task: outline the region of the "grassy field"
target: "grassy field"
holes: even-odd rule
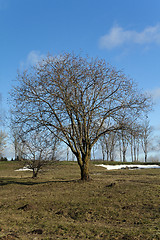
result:
[[[108,171],[100,167],[96,167],[92,162],[90,165],[90,173],[92,180],[88,182],[83,182],[79,181],[80,175],[80,171],[76,162],[60,162],[53,165],[47,166],[40,173],[37,179],[31,179],[32,172],[18,172],[14,171],[22,166],[22,163],[14,162],[0,162],[0,239],[6,240],[15,239],[26,240],[73,239],[102,239],[110,240],[114,239],[125,240],[137,240],[141,239],[148,240],[160,239],[160,169],[132,170],[124,170]]]

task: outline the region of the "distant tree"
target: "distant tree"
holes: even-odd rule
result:
[[[81,180],[89,180],[89,163],[91,155],[91,149],[101,136],[107,133],[114,132],[125,127],[120,121],[121,110],[125,111],[129,114],[136,114],[138,117],[150,107],[150,102],[147,96],[139,92],[133,81],[127,77],[121,72],[106,64],[105,60],[97,59],[92,59],[83,57],[68,53],[63,54],[55,57],[49,56],[44,59],[38,64],[18,74],[17,78],[18,84],[14,88],[11,93],[13,104],[12,113],[16,124],[21,126],[26,132],[36,129],[46,128],[55,136],[55,130],[59,131],[59,139],[65,143],[76,157],[81,171]]]
[[[144,154],[144,161],[147,162],[148,154],[148,152],[151,148],[151,137],[153,130],[153,129],[150,125],[150,123],[148,119],[148,118],[147,116],[144,122],[141,127],[141,139],[142,147]]]
[[[0,126],[2,123],[2,111],[1,107],[2,97],[0,92]]]
[[[22,133],[20,128],[19,128],[12,123],[10,126],[10,132],[12,143],[14,147],[15,160],[18,161],[22,161],[24,158],[23,154],[24,152],[24,143],[21,138]]]
[[[137,136],[137,114],[131,113],[133,114],[129,114],[127,111],[123,111],[122,109],[121,116],[121,120],[120,120],[126,128],[123,129],[117,132],[117,140],[118,138],[119,147],[120,161],[125,162],[127,161],[127,152],[129,144],[131,145],[131,154],[132,160],[135,152],[133,150],[133,145],[135,146],[133,143],[135,139],[134,137]]]
[[[0,157],[2,157],[4,150],[6,146],[7,135],[1,130],[0,131]]]
[[[105,160],[105,154],[106,156],[106,160],[109,161],[114,161],[115,151],[116,146],[117,142],[117,132],[110,132],[106,134],[102,135],[99,141],[100,143],[102,152],[103,160]]]
[[[104,143],[106,143],[105,139],[106,141],[105,136],[104,134],[99,140],[100,146],[101,146],[102,158],[103,162],[105,160],[105,156],[106,148],[105,150],[106,144]],[[93,146],[93,148],[94,148],[94,147]]]
[[[125,162],[127,161],[126,156],[128,145],[129,144],[128,139],[130,137],[128,131],[126,130],[121,130],[123,131],[119,132],[118,136],[117,134],[119,145],[120,157],[120,161]]]
[[[5,126],[7,121],[6,122],[7,118],[5,112],[2,106],[2,95],[0,92],[0,126],[4,126],[3,127]]]
[[[109,137],[108,146],[109,151],[110,161],[114,161],[115,159],[115,151],[116,145],[117,141],[116,143],[117,139],[117,135],[116,132],[111,132],[108,137]]]
[[[0,157],[2,162],[2,159],[6,159],[5,160],[8,158],[3,158],[2,156],[4,152],[5,147],[6,149],[7,140],[7,136],[5,132],[5,131],[0,130]],[[4,120],[4,115],[2,111],[1,103],[2,101],[2,96],[0,92],[0,127],[4,125],[3,118]]]
[[[141,129],[139,124],[133,123],[131,128],[129,132],[129,141],[130,145],[131,157],[132,162],[137,162],[139,158],[139,147],[140,137],[141,139],[140,133]]]
[[[5,157],[1,157],[0,160],[1,161],[7,161],[9,160]]]

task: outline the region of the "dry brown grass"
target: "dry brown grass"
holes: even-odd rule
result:
[[[15,172],[14,170],[20,167],[21,163],[13,162],[0,163],[0,239],[15,239],[28,240],[33,239],[37,240],[62,239],[103,239],[110,240],[114,239],[125,240],[140,239],[149,240],[160,239],[160,169],[136,170],[131,171],[129,170],[107,171],[103,168],[97,167],[91,164],[90,169],[92,180],[88,182],[83,182],[79,181],[80,173],[77,163],[60,162],[55,165],[46,166],[35,181],[31,177],[33,173],[27,172]]]

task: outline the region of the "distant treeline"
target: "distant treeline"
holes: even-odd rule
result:
[[[1,161],[7,161],[9,160],[5,157],[1,157],[0,160]]]
[[[0,161],[10,161],[7,157],[0,157]],[[19,157],[17,156],[14,160],[12,157],[11,161],[15,161],[19,161]]]

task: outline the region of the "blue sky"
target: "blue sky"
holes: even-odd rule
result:
[[[49,52],[54,55],[59,54],[64,51],[73,51],[77,53],[82,51],[90,56],[103,58],[118,69],[121,69],[138,83],[139,87],[151,92],[156,103],[154,112],[150,116],[151,123],[157,130],[160,129],[160,123],[159,119],[160,115],[160,0],[0,0],[0,92],[2,95],[2,106],[6,111],[8,108],[7,101],[8,93],[13,85],[13,81],[16,77],[17,69],[21,69],[35,63],[38,59],[45,55]]]

